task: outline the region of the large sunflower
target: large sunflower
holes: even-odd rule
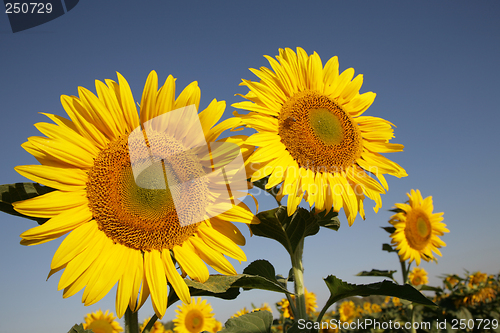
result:
[[[392,124],[384,119],[362,115],[376,97],[374,92],[358,93],[364,78],[360,74],[353,79],[354,71],[351,67],[339,75],[339,65],[337,57],[331,58],[324,67],[317,52],[309,56],[302,48],[297,48],[297,53],[288,49],[280,49],[276,59],[266,56],[272,68],[249,69],[258,77],[260,82],[245,80],[239,85],[247,86],[250,90],[244,97],[249,100],[231,105],[237,108],[252,111],[245,115],[239,115],[247,126],[258,131],[246,142],[259,147],[248,161],[253,172],[252,181],[268,176],[267,189],[281,184],[279,196],[288,195],[287,203],[289,216],[293,213],[303,198],[318,211],[344,208],[349,224],[352,224],[358,212],[364,218],[363,200],[365,195],[376,202],[375,211],[381,206],[380,194],[389,188],[383,174],[403,177],[407,175],[404,169],[379,153],[403,151],[403,145],[388,143],[393,136]]]
[[[114,313],[109,313],[108,309],[104,314],[101,309],[97,311],[88,314],[85,318],[85,323],[83,323],[83,328],[86,330],[91,330],[95,333],[118,333],[123,332],[123,328],[120,325],[115,319]]]
[[[202,300],[199,296],[197,300],[193,298],[193,302],[190,304],[186,304],[178,305],[177,316],[173,321],[175,325],[174,331],[178,333],[199,333],[203,331],[211,331],[217,324],[212,311],[212,307],[208,304],[206,300]]]
[[[57,238],[69,232],[52,259],[50,275],[64,269],[58,286],[66,299],[85,288],[82,300],[86,305],[94,304],[107,294],[117,282],[116,311],[121,318],[128,306],[134,311],[138,310],[150,295],[155,312],[161,319],[167,307],[167,281],[183,302],[190,302],[189,290],[180,273],[202,283],[208,279],[209,273],[206,263],[222,274],[236,274],[234,268],[224,255],[243,261],[247,258],[238,245],[244,245],[244,237],[230,221],[248,223],[259,222],[243,203],[236,204],[235,195],[229,194],[227,179],[236,177],[234,169],[221,172],[234,156],[234,143],[241,144],[242,137],[225,138],[213,143],[224,130],[240,124],[234,117],[216,125],[225,110],[225,102],[213,100],[207,108],[198,114],[200,90],[196,82],[190,83],[175,99],[175,80],[171,75],[159,90],[157,75],[153,70],[148,77],[140,105],[140,117],[127,81],[118,73],[118,83],[111,80],[96,81],[97,97],[86,88],[79,87],[79,96],[61,96],[62,104],[70,119],[50,114],[45,114],[57,124],[39,123],[35,125],[46,137],[30,137],[23,147],[37,158],[41,165],[17,166],[16,170],[25,177],[57,190],[13,205],[22,214],[50,219],[44,224],[21,234],[23,245],[40,244]],[[219,200],[225,192],[233,204]],[[212,143],[209,155],[206,142]],[[177,271],[173,258],[181,268]]]
[[[409,203],[396,203],[395,205],[399,212],[392,216],[389,222],[395,227],[396,231],[391,236],[393,245],[395,245],[401,260],[405,260],[416,261],[416,265],[420,265],[421,259],[428,261],[435,259],[432,252],[442,256],[438,248],[447,245],[438,237],[449,231],[444,223],[442,223],[444,213],[433,213],[433,207],[432,196],[423,199],[419,190],[411,190],[411,194],[407,194],[409,198]]]

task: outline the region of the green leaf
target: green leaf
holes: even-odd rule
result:
[[[291,252],[291,247],[286,233],[277,216],[282,216],[282,207],[278,207],[270,210],[258,213],[257,216],[261,222],[258,224],[251,224],[250,227],[252,233],[258,236],[269,238],[277,241],[282,244],[289,253]],[[286,209],[284,209],[285,213],[286,215]]]
[[[324,309],[326,311],[331,305],[340,300],[347,297],[358,296],[363,296],[378,295],[398,297],[404,299],[427,306],[437,306],[435,304],[414,288],[408,284],[404,285],[398,285],[390,281],[386,280],[377,283],[357,285],[348,283],[341,280],[332,275],[331,275],[324,279],[331,294]]]
[[[246,290],[257,289],[277,292],[282,293],[290,293],[287,289],[278,282],[274,274],[274,267],[268,262],[264,260],[258,260],[253,262],[244,270],[244,274],[230,275],[210,275],[208,280],[204,283],[197,282],[189,279],[184,280],[189,288],[190,296],[206,296],[219,298],[229,300],[234,299],[240,294],[239,287]],[[175,292],[171,292],[168,297],[168,306],[179,300]]]
[[[421,285],[420,288],[420,290],[430,291],[439,292],[443,292],[443,289],[439,287],[435,287],[426,285]]]
[[[219,332],[226,333],[270,333],[273,319],[272,314],[268,311],[258,311],[247,314],[234,318],[229,319],[225,324],[225,328]]]
[[[332,210],[326,214],[324,212],[326,211],[320,212],[320,213],[316,215],[316,219],[319,226],[331,229],[337,232],[340,227],[340,221],[338,217],[338,213]]]
[[[391,252],[398,252],[398,250],[394,249],[390,244],[384,243],[382,247],[383,252],[384,251]]]
[[[86,330],[83,328],[83,324],[78,324],[80,325],[75,324],[68,332],[69,333],[95,333],[91,330]]]
[[[232,283],[232,287],[240,287],[245,290],[256,289],[272,291],[282,293],[290,293],[277,279],[275,273],[275,269],[268,261],[264,260],[258,260],[253,262],[248,266],[244,270],[239,279]]]
[[[12,204],[18,201],[25,200],[41,195],[54,191],[55,189],[35,183],[17,183],[13,184],[8,184],[0,185],[0,211],[13,215],[33,220],[38,222],[38,224],[44,224],[48,219],[46,218],[40,218],[24,215],[18,212],[14,209]]]
[[[363,271],[357,274],[356,276],[369,276],[386,277],[390,278],[394,280],[393,275],[393,274],[397,272],[396,270],[381,270],[373,269],[370,271]]]
[[[393,234],[396,230],[396,228],[394,227],[380,227],[383,229],[387,232],[391,234]]]
[[[249,226],[255,235],[268,238],[273,239],[281,243],[290,254],[293,255],[300,243],[305,237],[316,234],[319,230],[319,225],[315,217],[307,210],[299,207],[292,216],[288,216],[286,206],[280,206],[280,207],[259,213],[257,216],[261,222],[260,224],[253,224]]]

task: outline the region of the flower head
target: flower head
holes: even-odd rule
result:
[[[345,322],[351,322],[356,318],[358,317],[359,313],[359,311],[353,301],[343,301],[338,308],[338,310],[340,317],[340,321]]]
[[[433,204],[431,196],[423,199],[419,190],[411,190],[408,203],[396,203],[395,205],[398,210],[396,214],[392,216],[389,222],[395,227],[396,231],[391,235],[392,243],[396,245],[401,260],[406,260],[415,261],[418,266],[422,260],[429,261],[434,259],[433,252],[441,256],[441,253],[438,248],[446,245],[440,238],[445,232],[449,232],[445,224],[441,222],[443,213],[433,213]]]
[[[95,333],[118,333],[123,332],[123,329],[117,321],[115,320],[116,318],[113,313],[109,313],[109,309],[104,313],[99,309],[98,311],[87,314],[85,318],[85,323],[83,323],[83,328],[86,330],[91,330]]]
[[[243,261],[247,258],[238,245],[244,245],[244,237],[230,221],[248,223],[259,222],[244,203],[221,206],[218,200],[225,195],[228,202],[234,201],[221,177],[221,162],[209,157],[207,145],[211,143],[211,153],[222,159],[239,155],[242,137],[216,140],[223,131],[239,124],[239,120],[233,118],[216,125],[225,109],[225,102],[213,100],[207,108],[198,114],[200,91],[196,82],[191,83],[175,98],[175,78],[169,76],[163,86],[158,89],[158,79],[154,70],[148,77],[140,104],[140,115],[127,81],[118,73],[118,83],[111,80],[96,81],[97,96],[85,88],[79,87],[79,96],[61,96],[62,104],[70,119],[46,113],[55,124],[39,123],[35,125],[46,137],[32,137],[21,146],[38,159],[41,165],[17,166],[16,170],[25,177],[57,190],[47,194],[15,203],[14,208],[22,214],[49,219],[46,223],[23,233],[21,244],[28,245],[40,244],[68,234],[52,258],[50,275],[64,269],[58,288],[64,290],[63,297],[72,296],[84,288],[82,300],[85,305],[95,304],[117,284],[116,311],[120,318],[127,308],[137,311],[150,295],[155,312],[161,319],[167,307],[167,281],[183,302],[190,302],[189,290],[181,275],[187,275],[199,282],[207,281],[209,272],[205,262],[222,274],[236,274],[234,268],[224,255]],[[233,178],[238,170],[230,170]]]
[[[216,324],[216,321],[210,305],[207,301],[200,298],[196,300],[193,298],[191,304],[184,304],[177,306],[179,310],[175,310],[177,314],[176,318],[173,321],[175,325],[174,331],[178,333],[199,333],[203,331],[209,331],[213,329]]]
[[[409,273],[408,277],[412,285],[416,286],[428,284],[428,274],[424,269],[417,267],[416,267]]]
[[[248,160],[252,182],[268,176],[267,189],[281,184],[279,197],[287,196],[288,215],[292,215],[303,198],[318,211],[331,210],[339,211],[343,206],[350,226],[358,213],[364,218],[363,200],[366,196],[376,202],[375,211],[382,205],[380,195],[389,188],[383,174],[403,177],[407,175],[404,169],[379,153],[403,151],[403,145],[388,142],[394,137],[391,123],[381,118],[362,115],[374,101],[374,92],[358,93],[364,80],[362,75],[354,77],[354,70],[350,68],[340,74],[337,56],[332,58],[323,66],[318,53],[309,56],[302,48],[297,48],[297,52],[288,49],[280,49],[276,59],[265,55],[273,70],[263,67],[251,70],[261,82],[245,80],[240,84],[251,89],[244,97],[249,100],[232,105],[251,112],[240,116],[245,125],[258,131],[246,143],[259,147]]]

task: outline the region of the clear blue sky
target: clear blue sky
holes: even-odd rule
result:
[[[125,75],[138,102],[148,73],[156,69],[161,82],[171,73],[180,88],[197,79],[202,90],[201,107],[206,107],[213,98],[227,101],[226,118],[234,111],[229,105],[242,100],[233,94],[246,92],[239,84],[241,78],[256,79],[247,69],[269,65],[262,55],[277,55],[278,48],[302,46],[308,53],[318,52],[324,62],[337,54],[342,70],[351,67],[365,76],[361,92],[374,91],[378,96],[366,114],[384,118],[397,125],[395,142],[405,144],[405,151],[388,156],[406,169],[409,176],[403,180],[388,176],[390,191],[382,197],[384,205],[378,215],[373,212],[371,202],[367,201],[367,220],[357,219],[350,228],[341,212],[342,226],[338,233],[325,229],[305,242],[305,276],[308,289],[317,293],[320,306],[327,300],[327,289],[321,279],[331,274],[353,283],[370,283],[378,280],[353,276],[361,270],[378,269],[400,269],[396,256],[381,251],[381,244],[389,241],[388,234],[379,227],[387,225],[392,204],[406,200],[406,192],[418,187],[424,196],[433,195],[435,211],[442,211],[451,232],[442,238],[447,244],[438,263],[423,263],[433,285],[439,282],[437,276],[447,273],[462,273],[464,269],[498,273],[500,266],[500,226],[497,213],[499,152],[498,125],[500,121],[500,65],[500,1],[372,1],[280,1],[88,1],[81,2],[67,14],[46,24],[15,34],[11,33],[6,14],[0,12],[0,100],[1,184],[27,181],[13,170],[15,166],[37,162],[19,146],[30,136],[39,135],[33,124],[47,119],[39,111],[65,115],[59,101],[60,94],[76,95],[78,85],[94,90],[94,80],[116,79],[116,70]],[[29,248],[19,245],[19,234],[36,225],[31,221],[2,214],[0,240],[0,332],[66,332],[88,312],[101,308],[114,310],[114,290],[95,306],[83,307],[80,293],[66,300],[57,289],[59,274],[45,282],[51,260],[60,240]],[[279,273],[287,274],[290,264],[284,249],[268,239],[248,238],[244,249],[250,261],[264,258],[272,262]],[[209,299],[219,320],[224,321],[237,310],[252,303],[277,302],[282,296],[268,292],[248,291],[232,302]],[[140,320],[154,313],[149,300],[139,313]],[[175,311],[170,308],[163,319],[174,318]],[[238,273],[246,266],[236,263]],[[259,197],[264,208],[264,202],[272,199]]]

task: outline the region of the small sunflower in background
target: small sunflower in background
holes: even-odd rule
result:
[[[375,92],[358,93],[364,80],[362,75],[354,76],[354,69],[350,68],[339,74],[338,57],[332,57],[324,67],[317,52],[309,56],[301,47],[295,52],[288,48],[280,49],[276,60],[269,56],[265,56],[272,68],[249,69],[259,78],[259,82],[243,80],[240,85],[248,87],[250,91],[241,96],[249,100],[231,105],[236,108],[251,111],[247,114],[237,114],[247,127],[255,129],[258,133],[252,135],[245,143],[260,147],[248,159],[252,182],[268,176],[267,189],[281,184],[279,197],[287,196],[288,215],[292,215],[303,198],[318,211],[344,208],[349,224],[353,223],[358,212],[364,218],[363,200],[366,196],[375,201],[375,212],[382,206],[381,195],[389,188],[384,174],[400,177],[408,176],[405,169],[380,154],[403,151],[403,145],[388,142],[394,137],[392,123],[383,119],[363,114],[374,101]]]
[[[402,305],[400,298],[396,297],[393,297],[391,298],[393,305],[397,307]]]
[[[488,279],[488,275],[487,273],[483,273],[479,271],[469,276],[469,280],[468,284],[470,288],[471,287],[477,286],[482,283],[486,283],[486,282]]]
[[[231,318],[236,318],[249,313],[251,312],[245,307],[235,313]]]
[[[216,333],[222,330],[223,326],[221,322],[217,320],[215,320],[215,324],[211,331],[209,332]]]
[[[261,307],[255,308],[251,311],[253,312],[262,311],[268,311],[272,313],[272,310],[268,303],[265,303],[260,306]]]
[[[428,274],[423,268],[415,267],[408,275],[408,279],[410,280],[411,284],[415,286],[424,285],[428,283]]]
[[[83,323],[83,328],[86,330],[91,330],[95,333],[118,333],[123,332],[123,329],[117,321],[115,320],[116,318],[113,313],[109,313],[109,309],[104,313],[99,309],[98,311],[87,314],[85,318],[85,323]]]
[[[409,199],[408,203],[396,203],[395,205],[398,212],[392,216],[389,222],[395,227],[396,231],[391,234],[392,244],[395,245],[401,260],[415,261],[417,265],[420,265],[421,259],[428,261],[435,259],[433,252],[441,256],[440,248],[447,245],[438,237],[449,231],[446,227],[446,224],[442,223],[444,213],[433,213],[433,206],[432,195],[424,199],[419,190],[413,190],[407,195]]]
[[[340,321],[345,322],[352,322],[357,316],[358,318],[359,311],[358,311],[356,306],[353,301],[345,301],[340,304],[338,308],[338,312],[340,316]]]
[[[190,304],[183,303],[182,305],[178,305],[175,311],[177,313],[176,317],[173,321],[175,324],[174,332],[178,333],[198,333],[204,331],[211,331],[217,324],[212,311],[212,307],[208,304],[206,300],[202,300],[200,296],[198,299],[193,298]]]
[[[196,82],[192,82],[176,96],[175,79],[170,75],[159,89],[157,74],[152,70],[146,81],[138,115],[136,103],[127,81],[118,73],[118,83],[112,80],[96,81],[97,96],[83,87],[78,88],[79,96],[61,96],[61,102],[70,119],[51,114],[45,114],[56,124],[38,123],[34,126],[48,137],[31,137],[22,146],[42,164],[15,167],[17,172],[34,181],[57,190],[28,200],[14,203],[14,209],[25,215],[50,219],[45,223],[21,234],[23,245],[35,245],[56,239],[68,233],[52,259],[50,275],[64,269],[58,287],[64,298],[74,295],[84,288],[82,302],[86,305],[94,304],[104,297],[117,283],[116,312],[121,318],[128,307],[136,312],[150,296],[157,317],[162,318],[167,306],[167,281],[182,301],[190,303],[190,292],[181,274],[186,274],[196,281],[204,282],[210,277],[206,263],[222,274],[237,274],[225,255],[240,261],[246,261],[246,256],[239,246],[245,243],[244,235],[230,222],[257,223],[257,219],[243,202],[218,211],[213,203],[228,187],[212,180],[213,168],[208,158],[193,153],[203,142],[240,144],[243,140],[242,136],[217,140],[222,132],[240,124],[240,119],[232,118],[217,124],[225,109],[225,102],[214,100],[199,114],[200,90]],[[182,216],[177,208],[174,195],[181,186],[189,187],[188,195],[182,197]],[[189,217],[202,217],[193,223],[182,225],[179,219]],[[176,111],[191,108],[195,111],[183,116]],[[182,272],[175,267],[173,255]],[[169,156],[168,164],[163,156]]]
[[[147,332],[149,333],[167,333],[164,324],[157,320],[153,325],[153,326],[150,331]],[[144,320],[139,329],[139,332],[143,332],[151,318],[152,317],[149,317]]]

